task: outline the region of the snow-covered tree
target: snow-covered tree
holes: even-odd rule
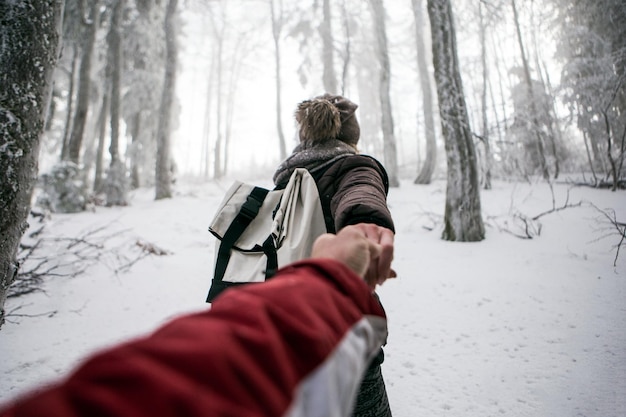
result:
[[[33,0],[28,2],[0,1],[0,90],[0,327],[4,321],[7,290],[15,278],[19,267],[15,260],[20,240],[28,225],[26,221],[30,210],[32,191],[37,175],[39,145],[49,105],[53,71],[57,61],[64,1],[52,0]]]
[[[79,165],[89,106],[92,80],[91,69],[92,71],[92,57],[94,53],[96,41],[96,36],[98,31],[100,19],[100,0],[92,1],[89,16],[83,16],[84,36],[81,47],[81,54],[76,109],[74,113],[71,134],[69,138],[67,158],[73,162]]]
[[[176,71],[178,60],[178,43],[176,38],[177,34],[176,25],[178,0],[168,0],[167,10],[165,18],[164,28],[166,44],[166,56],[165,73],[161,98],[157,141],[156,182],[156,199],[169,198],[172,196],[171,186],[172,180],[172,174],[171,170],[172,166],[170,146],[171,140],[171,118],[174,101],[174,97],[176,82]]]
[[[443,239],[453,241],[479,241],[484,239],[485,232],[481,214],[480,191],[476,157],[459,68],[452,8],[449,0],[428,0],[428,12],[431,26],[433,57],[441,121],[447,156],[447,184]]]
[[[111,138],[109,149],[111,159],[105,182],[106,203],[108,206],[119,205],[127,205],[127,195],[128,185],[126,167],[120,156],[119,145],[122,100],[121,83],[123,67],[122,62],[122,41],[121,37],[124,2],[120,0],[114,0],[112,7],[112,13],[108,36],[109,53],[107,65],[110,71],[111,82],[110,99],[110,116]]]
[[[626,5],[623,0],[601,0],[593,2],[578,0],[552,0],[559,10],[559,40],[558,57],[564,64],[562,74],[561,87],[564,92],[564,99],[577,119],[578,128],[582,131],[588,148],[591,169],[595,172],[606,173],[612,177],[614,189],[626,174],[623,169],[626,145],[626,70],[626,22]]]

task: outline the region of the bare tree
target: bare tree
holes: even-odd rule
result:
[[[427,61],[423,27],[424,23],[422,8],[423,4],[421,0],[412,0],[412,6],[415,23],[417,54],[417,62],[422,94],[422,102],[426,143],[426,156],[421,168],[414,182],[416,184],[430,184],[436,165],[437,151],[434,116],[430,76],[430,72],[428,68]]]
[[[111,160],[105,183],[106,203],[108,206],[119,205],[123,206],[127,204],[126,166],[120,159],[119,146],[121,107],[122,103],[121,94],[122,52],[121,27],[122,25],[124,2],[121,0],[116,0],[113,6],[111,21],[108,37],[109,51],[108,67],[110,71],[111,86],[110,99],[110,117],[111,139],[109,147],[109,152]]]
[[[95,165],[94,184],[93,188],[94,192],[98,193],[102,191],[103,184],[104,164],[104,150],[106,138],[106,128],[108,117],[108,113],[110,105],[110,89],[105,87],[97,126],[98,130],[98,143],[95,158]],[[104,82],[106,86],[109,82],[105,80]]]
[[[484,239],[485,231],[481,213],[480,194],[476,156],[472,137],[459,68],[452,8],[449,0],[428,0],[428,11],[431,25],[433,57],[443,135],[445,140],[447,159],[447,186],[443,239],[453,241],[479,241]]]
[[[164,28],[166,35],[166,61],[165,74],[161,102],[161,106],[157,139],[156,187],[156,199],[171,198],[172,194],[171,189],[171,172],[170,139],[171,133],[170,124],[176,84],[176,69],[178,62],[178,47],[176,37],[177,32],[176,27],[176,12],[178,0],[169,0],[165,19]]]
[[[322,53],[323,69],[323,84],[326,93],[337,94],[337,79],[334,67],[334,42],[331,22],[332,20],[330,4],[330,0],[323,0],[323,20],[320,29],[323,45]]]
[[[73,52],[71,68],[68,72],[68,82],[69,86],[67,94],[67,104],[65,124],[64,132],[61,147],[61,160],[65,160],[68,158],[69,148],[69,139],[71,131],[73,110],[75,96],[76,76],[78,72],[78,65],[79,61],[78,57],[79,49],[75,43],[72,48]]]
[[[275,66],[276,88],[276,120],[279,143],[279,156],[281,161],[287,157],[286,143],[282,125],[282,106],[281,95],[282,91],[281,78],[281,56],[280,39],[282,30],[284,23],[283,5],[282,0],[278,0],[278,5],[275,4],[275,0],[270,0],[272,27],[272,31],[275,49]]]
[[[480,33],[481,55],[482,77],[481,106],[482,125],[481,140],[483,144],[485,153],[484,158],[484,178],[483,185],[486,190],[491,189],[491,171],[493,158],[490,143],[488,118],[487,115],[487,102],[488,80],[489,75],[488,71],[487,60],[486,30],[487,28],[483,13],[483,7],[482,2],[479,2],[479,17]]]
[[[216,68],[215,66],[217,88],[216,89],[216,137],[214,151],[214,178],[221,178],[223,174],[223,104],[222,95],[223,97],[223,70],[224,48],[227,27],[226,16],[226,3],[222,1],[215,2],[220,11],[220,15],[217,19],[212,10],[208,13],[211,20],[211,27],[213,32],[215,44],[215,52]]]
[[[26,221],[30,210],[32,191],[37,175],[37,166],[40,138],[43,131],[50,99],[53,71],[57,61],[64,1],[53,1],[34,0],[29,2],[0,2],[0,43],[4,46],[0,50],[0,125],[0,170],[3,174],[0,178],[0,327],[4,322],[5,312],[4,307],[9,286],[13,283],[19,268],[16,258],[20,240],[27,227]]]
[[[91,87],[91,67],[97,32],[99,26],[100,6],[100,1],[97,0],[93,2],[89,19],[85,19],[84,24],[87,30],[82,48],[82,54],[79,75],[79,82],[76,107],[68,149],[68,156],[71,161],[78,164],[80,161],[80,156],[89,106],[89,99]]]
[[[387,41],[385,18],[385,10],[383,6],[382,0],[370,0],[374,22],[378,62],[380,67],[380,82],[379,87],[380,95],[382,126],[384,146],[384,162],[389,175],[389,186],[394,187],[399,187],[396,141],[394,135],[394,130],[390,92],[390,64]]]
[[[529,64],[527,59],[519,22],[519,18],[515,0],[511,0],[511,4],[513,9],[514,19],[519,47],[523,66],[523,77],[529,101],[531,129],[536,138],[536,145],[541,168],[544,179],[549,180],[550,178],[545,152],[545,147],[540,132],[537,107],[535,100],[535,94],[531,77]]]

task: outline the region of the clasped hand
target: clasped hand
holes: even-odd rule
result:
[[[361,223],[348,226],[339,231],[336,235],[330,234],[325,234],[319,237],[314,243],[312,251],[312,258],[331,258],[343,263],[365,280],[373,291],[377,285],[384,283],[387,279],[397,277],[396,272],[390,267],[393,259],[394,243],[394,233],[389,229],[372,224]]]

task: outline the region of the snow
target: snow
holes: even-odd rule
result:
[[[614,267],[615,246],[620,239],[590,202],[602,209],[615,209],[618,220],[626,219],[626,193],[557,184],[554,188],[555,205],[586,203],[540,217],[541,235],[532,239],[521,239],[500,229],[516,230],[511,213],[519,212],[531,217],[554,207],[551,189],[541,181],[535,184],[494,182],[494,189],[481,194],[487,239],[478,243],[453,243],[440,240],[446,183],[440,181],[428,186],[417,186],[405,181],[390,193],[389,203],[397,225],[395,267],[400,277],[385,284],[379,291],[388,315],[390,333],[383,370],[394,416],[582,416],[615,417],[626,415],[626,252],[621,254]],[[112,256],[76,278],[52,277],[43,292],[9,300],[7,310],[13,314],[0,332],[0,402],[65,375],[91,352],[151,330],[176,315],[203,308],[211,272],[213,241],[206,228],[230,181],[205,184],[179,184],[175,199],[153,201],[153,190],[139,190],[130,196],[130,207],[98,208],[94,211],[70,215],[53,215],[46,228],[47,236],[74,236],[105,225],[107,233],[121,232],[109,243],[132,259],[138,252],[137,240],[170,251],[171,255],[145,257],[125,272],[113,273],[123,260]]]

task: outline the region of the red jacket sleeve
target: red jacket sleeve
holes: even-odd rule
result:
[[[387,332],[384,312],[365,283],[342,264],[329,260],[303,261],[283,269],[269,282],[228,290],[214,302],[210,310],[181,317],[165,325],[150,336],[127,343],[92,357],[66,380],[41,392],[22,398],[0,412],[1,416],[173,416],[278,416],[292,414],[307,416],[314,410],[317,415],[348,415],[363,373],[370,359],[384,341]]]

